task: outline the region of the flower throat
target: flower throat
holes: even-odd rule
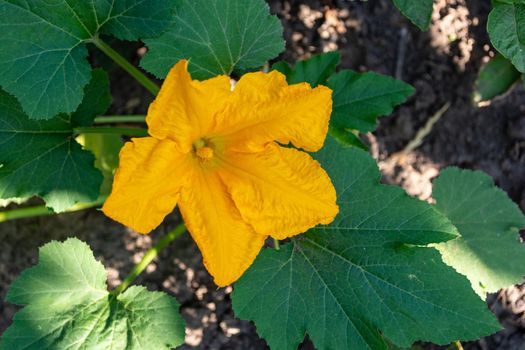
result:
[[[207,161],[212,159],[214,155],[214,149],[213,149],[211,144],[204,139],[200,138],[193,143],[193,150],[198,159],[202,161]]]

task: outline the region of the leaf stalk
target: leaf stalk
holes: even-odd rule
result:
[[[134,128],[112,127],[80,127],[78,128],[74,128],[73,132],[78,135],[79,134],[112,134],[129,136],[140,137],[144,137],[149,135],[147,129],[141,128]]]
[[[122,68],[130,74],[134,78],[144,87],[155,96],[157,95],[160,89],[157,85],[142,72],[134,66],[127,60],[97,36],[90,40],[92,43]]]
[[[40,205],[42,206],[38,206],[23,208],[19,208],[11,210],[5,211],[0,212],[0,223],[5,222],[11,220],[41,216],[47,216],[57,214],[50,209],[44,205]],[[70,208],[65,210],[64,213],[73,212],[83,210],[90,208],[97,207],[103,204],[106,198],[104,197],[94,202],[86,203],[79,203]]]
[[[140,262],[136,264],[120,285],[115,288],[111,293],[116,296],[124,291],[143,271],[157,256],[161,250],[162,251],[165,248],[174,240],[184,233],[186,230],[184,223],[181,223],[159,240],[154,246],[147,250]]]
[[[96,117],[94,121],[94,123],[98,124],[113,123],[144,123],[146,118],[144,115],[119,115],[115,116],[104,116]]]
[[[459,341],[454,341],[452,344],[454,349],[459,350],[464,350],[464,349],[461,342],[458,340]]]

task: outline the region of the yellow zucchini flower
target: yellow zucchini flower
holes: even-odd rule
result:
[[[283,145],[291,144],[306,151],[315,152],[322,147],[327,133],[332,104],[330,88],[322,86],[312,89],[308,83],[288,85],[284,76],[276,71],[245,74],[232,89],[228,76],[220,76],[204,81],[192,80],[187,70],[187,61],[180,61],[170,71],[157,97],[149,108],[146,120],[151,137],[137,138],[125,144],[120,153],[120,163],[116,173],[111,194],[103,206],[104,214],[142,233],[147,233],[156,228],[177,204],[189,231],[202,253],[204,264],[220,287],[236,281],[253,262],[268,236],[278,239],[284,239],[301,233],[318,224],[330,224],[338,212],[335,189],[322,167],[306,153]]]

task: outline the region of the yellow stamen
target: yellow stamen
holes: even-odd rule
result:
[[[199,159],[204,161],[209,160],[214,157],[214,152],[213,148],[209,147],[209,145],[206,141],[202,139],[198,139],[198,140],[194,142],[193,147],[194,145],[194,150],[196,155]]]
[[[214,152],[212,148],[208,147],[203,147],[196,149],[196,155],[202,160],[208,160],[212,158],[213,158]]]

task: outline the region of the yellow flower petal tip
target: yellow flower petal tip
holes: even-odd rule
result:
[[[338,213],[335,190],[328,175],[310,155],[300,150],[281,146],[291,144],[300,149],[316,151],[322,147],[327,133],[332,106],[332,90],[323,86],[312,88],[307,84],[288,85],[280,72],[250,73],[243,76],[232,89],[229,76],[221,76],[203,81],[192,80],[187,70],[188,61],[180,61],[170,71],[157,97],[148,110],[147,121],[151,137],[135,139],[125,145],[120,154],[120,164],[115,176],[112,191],[102,210],[106,215],[142,233],[150,232],[178,205],[188,229],[202,253],[204,263],[217,285],[226,286],[236,281],[253,262],[268,236],[282,239],[302,233],[319,224],[330,224]]]

